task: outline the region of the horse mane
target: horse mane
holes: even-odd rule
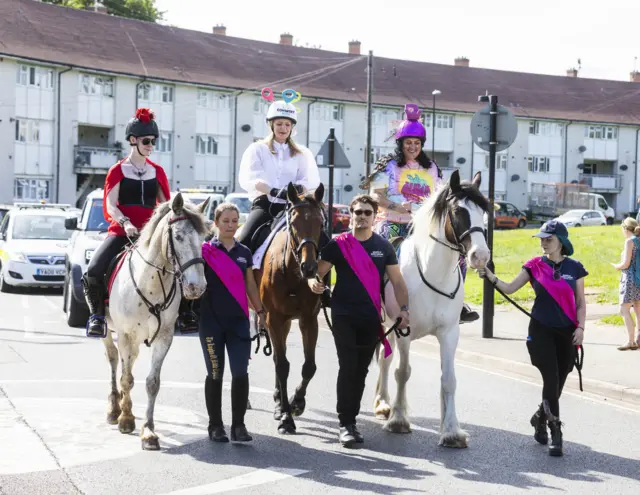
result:
[[[171,210],[172,199],[157,206],[153,214],[140,233],[139,242],[141,246],[148,248],[152,240],[162,221],[166,219],[168,214]],[[197,232],[202,235],[207,234],[207,228],[205,218],[197,206],[185,201],[182,209],[182,213],[192,224]]]
[[[459,200],[469,201],[480,208],[486,213],[490,207],[490,202],[474,184],[470,181],[465,180],[460,182],[460,189],[454,193],[448,183],[441,187],[437,193],[432,195],[427,199],[416,213],[412,231],[418,238],[426,238],[430,234],[439,226],[447,212],[449,201],[452,196]]]

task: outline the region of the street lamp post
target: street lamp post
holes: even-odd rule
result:
[[[435,161],[435,133],[436,117],[435,113],[436,103],[436,95],[440,95],[441,91],[436,89],[432,91],[433,100],[432,109],[432,154],[431,159]]]

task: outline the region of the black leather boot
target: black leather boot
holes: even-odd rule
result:
[[[211,376],[207,376],[205,382],[205,399],[209,420],[208,432],[210,440],[217,442],[229,442],[223,423],[221,412],[222,384],[222,380],[214,380]]]
[[[252,437],[248,432],[244,423],[244,419],[247,408],[249,393],[249,379],[247,374],[246,376],[232,378],[231,391],[232,420],[231,435],[231,442],[248,442],[252,441]]]
[[[538,443],[543,445],[547,445],[548,441],[548,436],[546,416],[544,409],[543,404],[541,403],[538,410],[535,412],[530,421],[531,426],[535,427],[534,438]]]
[[[104,284],[98,279],[94,277],[88,277],[85,273],[81,280],[83,290],[90,314],[86,328],[86,337],[106,338],[108,329],[105,317],[105,295]]]
[[[554,418],[553,420],[549,420],[548,424],[551,434],[551,443],[549,446],[549,456],[563,456],[563,437],[561,428],[562,424],[558,418]]]
[[[471,310],[469,306],[463,303],[463,307],[461,311],[460,319],[460,323],[469,323],[475,321],[479,319],[479,314],[475,311]]]
[[[179,309],[179,314],[176,323],[177,329],[184,334],[188,334],[198,332],[198,320],[197,316],[193,310],[193,303],[185,299],[182,299]]]

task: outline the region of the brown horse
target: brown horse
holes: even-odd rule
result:
[[[256,275],[263,305],[267,314],[267,326],[272,342],[276,376],[274,418],[280,421],[278,431],[282,434],[295,433],[296,427],[292,416],[300,416],[304,412],[306,403],[305,398],[307,387],[316,372],[315,352],[318,335],[318,315],[320,308],[320,298],[310,290],[307,280],[317,276],[319,245],[325,221],[322,199],[324,194],[324,187],[321,183],[312,195],[298,196],[293,185],[289,182],[287,207],[284,213],[287,218],[285,229],[276,234],[265,255],[262,267]],[[287,386],[290,364],[286,356],[286,342],[293,319],[298,319],[303,342],[304,362],[302,369],[302,380],[289,404]]]

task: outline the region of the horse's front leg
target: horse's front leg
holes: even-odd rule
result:
[[[377,360],[379,368],[377,384],[376,385],[376,394],[373,407],[375,418],[387,420],[390,416],[391,411],[388,387],[388,381],[389,371],[395,355],[395,352],[385,359],[384,354],[384,348],[381,344],[376,352]],[[388,339],[392,349],[395,347],[395,336],[393,333],[389,335]]]
[[[274,399],[276,403],[276,410],[273,417],[277,416],[279,406],[280,410],[280,420],[277,431],[281,434],[295,433],[296,428],[288,398],[287,384],[290,368],[290,364],[286,357],[286,342],[290,329],[291,321],[278,316],[274,317],[269,313],[267,322],[272,342],[277,384],[277,389],[280,393],[278,398],[274,395]]]
[[[440,344],[441,366],[442,371],[441,384],[441,420],[439,445],[447,447],[462,448],[466,448],[468,441],[468,433],[460,429],[456,413],[455,406],[456,379],[454,366],[455,354],[459,338],[459,324],[456,322],[453,328],[439,331],[437,335]]]
[[[111,391],[108,398],[107,423],[113,425],[118,424],[118,419],[121,412],[119,404],[120,394],[117,385],[118,350],[113,341],[111,331],[109,330],[106,337],[103,341],[105,348],[105,352],[111,368]]]
[[[155,402],[160,388],[160,375],[163,362],[172,343],[173,337],[173,329],[163,328],[160,334],[162,337],[157,338],[152,345],[153,347],[151,368],[146,380],[146,387],[148,399],[145,422],[141,430],[142,450],[160,450],[159,437],[155,434],[154,415]]]
[[[297,388],[290,404],[293,416],[300,416],[304,413],[306,405],[306,400],[305,400],[308,384],[314,376],[316,372],[315,354],[318,335],[318,322],[317,315],[312,314],[301,317],[299,323],[303,341],[304,361],[302,368],[302,380]]]
[[[395,376],[397,387],[396,399],[391,410],[391,416],[385,426],[386,430],[396,433],[411,433],[410,423],[408,417],[408,407],[406,391],[406,386],[411,374],[411,367],[409,362],[410,350],[410,344],[411,342],[409,337],[396,338],[396,347],[399,354],[399,361],[397,369],[395,371]]]
[[[134,431],[135,427],[135,418],[132,412],[132,402],[130,394],[134,384],[134,378],[132,373],[132,369],[139,352],[138,346],[128,334],[121,330],[118,334],[118,343],[122,366],[121,389],[122,390],[120,404],[121,413],[118,419],[118,425],[120,433],[130,433]]]

